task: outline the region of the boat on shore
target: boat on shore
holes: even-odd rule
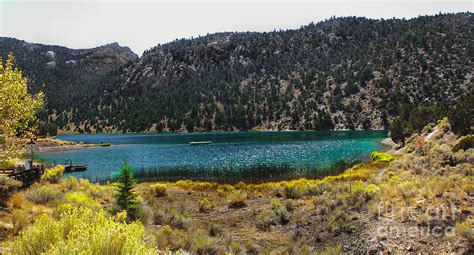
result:
[[[212,141],[193,141],[188,144],[192,145],[201,145],[212,144]]]
[[[60,165],[64,167],[66,173],[67,172],[79,172],[86,171],[87,169],[87,164],[74,164],[70,163],[72,164],[66,164]]]

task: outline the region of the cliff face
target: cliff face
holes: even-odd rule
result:
[[[138,59],[127,49],[114,44],[77,52],[81,58],[53,62],[48,50],[43,50],[41,68],[28,69],[27,65],[19,66],[35,79],[44,70],[58,70],[53,88],[67,86],[67,91],[87,100],[79,105],[54,99],[61,95],[54,90],[47,94],[51,100],[47,115],[51,116],[64,129],[71,131],[140,131],[183,130],[194,131],[225,130],[372,129],[384,128],[392,117],[400,114],[404,106],[456,101],[461,95],[472,92],[472,28],[473,18],[471,13],[421,17],[409,20],[375,20],[353,17],[335,18],[293,30],[264,33],[220,33],[192,39],[177,40],[148,50]],[[62,77],[68,68],[60,69],[58,63],[80,64],[82,71]],[[30,53],[26,49],[16,53],[18,59],[26,60]],[[66,48],[50,46],[55,53]],[[73,75],[79,75],[85,86]],[[46,89],[53,85],[47,80]]]

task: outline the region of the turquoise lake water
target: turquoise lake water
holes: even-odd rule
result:
[[[40,153],[40,157],[51,162],[62,163],[70,159],[74,163],[88,164],[87,172],[69,173],[78,177],[83,177],[92,179],[110,176],[117,173],[124,160],[136,168],[196,167],[203,168],[224,168],[231,169],[256,165],[286,165],[294,167],[307,166],[327,167],[341,160],[349,161],[359,159],[367,159],[372,151],[385,148],[378,142],[388,136],[385,131],[294,131],[290,132],[233,132],[174,134],[101,134],[79,135],[59,135],[58,138],[69,141],[91,143],[111,143],[111,147],[100,147],[56,152]],[[188,144],[192,141],[212,141],[212,144],[193,146]]]

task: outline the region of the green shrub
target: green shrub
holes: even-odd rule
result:
[[[64,167],[58,165],[52,169],[46,171],[41,177],[41,181],[44,182],[54,183],[58,183],[64,174]]]
[[[12,218],[12,226],[13,224],[12,234],[15,235],[31,223],[30,222],[29,217],[27,212],[21,209],[14,209],[11,216]]]
[[[286,207],[287,211],[294,211],[295,207],[296,209],[296,204],[294,200],[290,199],[288,199],[286,203]]]
[[[373,198],[377,196],[381,193],[381,189],[376,185],[374,184],[370,184],[366,185],[361,181],[355,181],[353,185],[353,191],[354,195],[362,197],[365,201],[368,201]]]
[[[65,194],[64,202],[59,205],[56,211],[58,215],[62,214],[64,212],[68,211],[72,208],[87,208],[93,211],[98,211],[102,208],[101,207],[100,203],[94,200],[89,196],[82,192],[73,192]]]
[[[455,228],[456,234],[465,238],[469,241],[472,242],[474,241],[474,236],[473,227],[472,223],[470,223],[466,221],[467,222],[460,222],[456,223]]]
[[[79,181],[74,176],[70,176],[68,177],[63,179],[60,183],[62,188],[67,191],[70,191],[75,189],[78,188],[79,184]]]
[[[221,225],[211,222],[208,226],[208,231],[210,236],[214,237],[220,235],[222,233],[223,229]]]
[[[156,243],[157,243],[159,248],[164,249],[166,249],[170,247],[171,246],[174,239],[172,235],[173,234],[173,230],[170,226],[166,225],[163,225],[157,230],[154,236],[155,238]]]
[[[154,222],[155,224],[160,225],[169,225],[176,228],[184,229],[188,224],[189,223],[189,219],[187,215],[183,213],[179,213],[179,212],[172,208],[171,208],[164,211],[159,211],[155,213],[154,218],[155,216]]]
[[[450,131],[451,129],[451,125],[448,118],[446,117],[443,118],[437,121],[438,125],[438,127],[442,132],[446,133]]]
[[[56,136],[58,132],[58,127],[56,124],[52,123],[45,123],[41,122],[39,123],[38,124],[38,134],[41,136],[45,136],[47,135],[52,136]]]
[[[305,195],[303,190],[299,185],[291,183],[284,183],[281,185],[282,186],[277,188],[277,195],[288,199],[298,199]]]
[[[371,153],[371,157],[372,161],[390,162],[391,161],[395,159],[396,159],[396,157],[388,153],[381,152],[375,151],[374,151]]]
[[[100,198],[103,194],[103,189],[108,187],[104,186],[102,186],[96,183],[96,184],[91,183],[89,180],[85,179],[79,179],[77,183],[77,185],[75,189],[79,190],[85,193],[90,196],[94,199]],[[62,183],[64,181],[63,179]]]
[[[0,168],[15,168],[15,163],[11,162],[13,161],[6,160],[2,162],[0,162]]]
[[[473,148],[474,146],[474,136],[473,134],[469,134],[471,135],[468,135],[460,137],[454,145],[452,150],[455,152],[456,152],[462,149],[465,151],[470,148]]]
[[[56,136],[58,132],[58,126],[56,124],[52,123],[48,123],[47,125],[46,123],[45,129],[46,129],[48,134],[50,135],[48,136]]]
[[[36,183],[27,191],[25,195],[28,200],[34,203],[46,204],[61,198],[62,194],[58,191],[54,189],[49,186],[41,185],[37,183]]]
[[[203,199],[198,202],[198,207],[200,212],[206,212],[213,211],[216,207],[216,203],[207,199]]]
[[[271,226],[275,224],[274,216],[275,218],[275,216],[271,210],[264,210],[257,216],[256,221],[257,227],[263,230],[267,231],[269,230]]]
[[[159,249],[168,250],[176,250],[181,249],[185,247],[189,247],[186,233],[181,230],[177,230],[173,229],[168,225],[163,225],[154,233],[153,238]],[[180,253],[175,253],[178,254]]]
[[[207,236],[203,234],[197,234],[193,241],[193,245],[192,250],[195,254],[202,255],[214,254],[218,254],[217,238]]]
[[[20,235],[11,241],[6,243],[6,247],[3,254],[33,254],[51,254],[146,254],[157,254],[156,250],[148,246],[144,241],[145,228],[138,222],[128,224],[115,221],[103,211],[95,212],[86,208],[74,208],[62,214],[58,220],[46,215],[44,215],[32,226],[21,232]]]
[[[231,254],[245,254],[244,251],[245,253],[245,248],[238,242],[233,241],[228,245],[230,246]]]
[[[286,207],[281,204],[278,200],[274,199],[271,202],[272,206],[272,210],[265,210],[260,213],[257,217],[257,227],[263,230],[269,230],[270,226],[279,224],[283,225],[289,222],[289,215],[287,210]]]
[[[160,197],[164,197],[168,196],[167,188],[166,185],[157,183],[158,184],[153,184],[150,186],[151,190],[151,192],[155,195],[153,196]]]
[[[289,215],[287,210],[286,207],[281,204],[280,201],[276,200],[277,199],[272,199],[271,203],[272,205],[272,210],[275,216],[274,218],[275,218],[276,223],[281,224],[285,224],[289,222]]]
[[[229,208],[241,208],[246,206],[247,205],[246,200],[247,195],[244,191],[240,190],[234,190],[236,191],[232,191],[227,197],[228,204]]]
[[[296,242],[294,241],[290,241],[285,249],[284,254],[294,254],[305,255],[316,254],[311,248],[311,247],[306,244],[305,243],[300,241]]]

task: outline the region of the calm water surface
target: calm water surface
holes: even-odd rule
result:
[[[261,164],[283,164],[296,167],[309,165],[322,167],[329,166],[342,159],[346,160],[363,159],[368,157],[371,151],[384,149],[379,141],[387,136],[386,131],[302,131],[300,132],[230,132],[179,134],[102,134],[80,135],[59,135],[60,139],[77,142],[94,143],[111,143],[111,147],[100,147],[76,150],[44,153],[39,152],[41,157],[52,162],[63,163],[67,160],[71,160],[75,163],[83,163],[88,164],[88,171],[70,174],[80,177],[99,178],[116,174],[125,159],[135,168],[162,167],[220,167],[235,168]],[[212,141],[212,144],[195,146],[188,145],[192,141]]]

